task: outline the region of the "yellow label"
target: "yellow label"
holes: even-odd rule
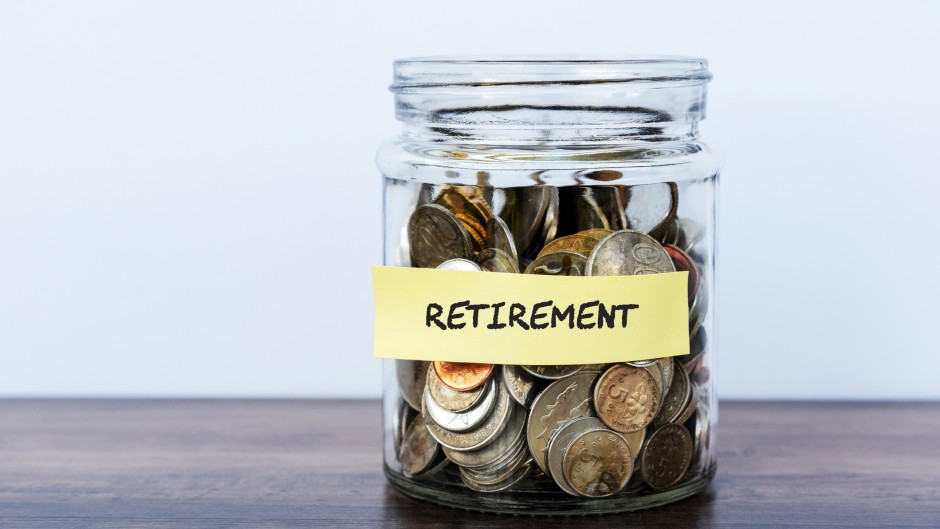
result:
[[[505,364],[553,365],[611,363],[689,354],[687,272],[626,276],[580,277],[471,272],[376,266],[373,270],[375,313],[374,356],[383,358]]]

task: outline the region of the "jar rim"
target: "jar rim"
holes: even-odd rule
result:
[[[396,94],[452,87],[475,87],[573,85],[643,82],[677,84],[704,84],[711,79],[707,59],[681,56],[577,56],[506,55],[502,56],[422,56],[396,60],[394,64],[394,80],[389,89]]]

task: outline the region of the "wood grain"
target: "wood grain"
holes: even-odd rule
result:
[[[940,527],[940,403],[899,403],[723,402],[720,411],[718,476],[710,488],[696,497],[666,507],[638,513],[579,518],[508,517],[465,512],[410,500],[390,488],[381,472],[379,406],[376,401],[178,400],[0,400],[0,527],[7,529],[57,527],[189,527],[318,527],[353,528],[402,527],[458,529],[465,527],[637,527],[650,528],[731,527]]]

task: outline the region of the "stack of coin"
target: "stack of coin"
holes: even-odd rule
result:
[[[586,276],[629,275],[688,271],[690,355],[611,365],[502,365],[396,361],[401,401],[393,429],[403,474],[414,479],[434,479],[462,483],[474,491],[493,492],[548,481],[573,496],[598,497],[667,489],[680,483],[689,471],[704,472],[709,456],[709,416],[708,373],[704,363],[708,340],[702,325],[708,304],[701,228],[689,219],[678,218],[679,189],[673,182],[632,186],[535,187],[502,189],[447,185],[424,187],[406,228],[402,251],[416,267],[488,272]]]

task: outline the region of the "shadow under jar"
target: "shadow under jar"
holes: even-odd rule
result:
[[[698,138],[698,121],[704,117],[708,68],[704,59],[658,57],[593,60],[420,58],[397,61],[394,68],[395,115],[404,124],[400,136],[382,145],[376,158],[384,179],[384,264],[393,266],[550,275],[621,275],[689,271],[689,355],[603,365],[474,365],[402,360],[384,360],[384,464],[389,481],[407,495],[457,507],[493,512],[535,514],[583,514],[638,510],[679,500],[704,489],[715,473],[716,397],[712,386],[715,378],[715,202],[721,157]],[[650,254],[638,261],[630,250],[642,246]]]

